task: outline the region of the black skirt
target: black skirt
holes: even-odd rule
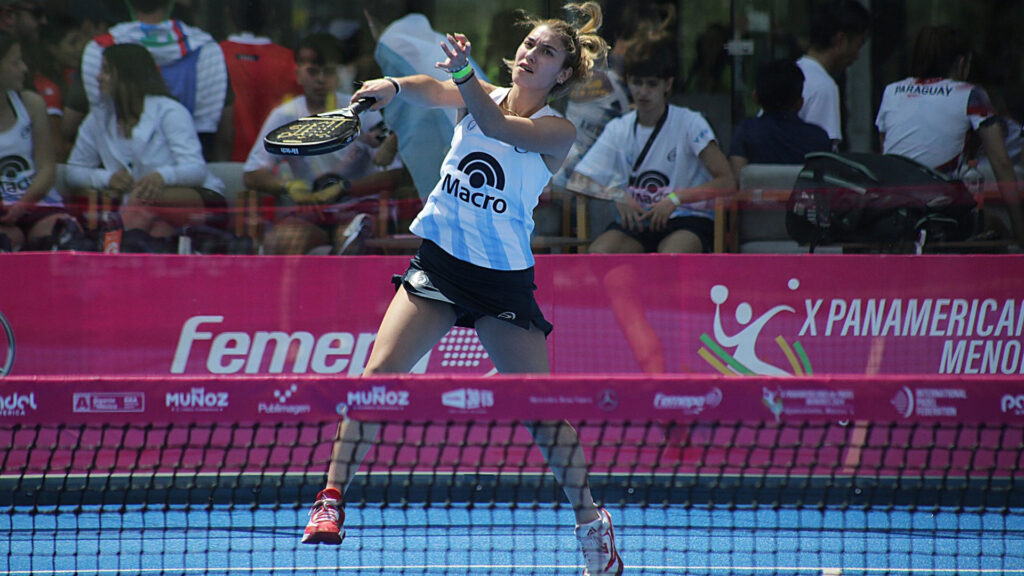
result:
[[[485,316],[491,316],[528,330],[532,324],[538,327],[547,336],[554,328],[544,317],[534,297],[534,268],[512,271],[493,270],[462,261],[452,256],[431,241],[424,240],[405,273],[392,277],[396,287],[402,285],[411,294],[421,297],[450,303],[454,306],[457,316],[456,326],[474,328],[477,320]]]

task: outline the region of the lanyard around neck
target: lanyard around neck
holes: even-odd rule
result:
[[[669,107],[666,103],[665,109],[656,124],[652,132],[649,136],[641,152],[633,166],[632,171],[636,172],[643,162],[653,143],[657,137],[665,122],[668,114]],[[638,115],[634,122],[633,130],[635,135],[638,121]]]

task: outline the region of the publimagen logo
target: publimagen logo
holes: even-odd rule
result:
[[[757,353],[757,345],[770,321],[779,314],[796,314],[795,308],[786,304],[779,304],[755,317],[755,311],[749,302],[742,301],[735,304],[734,315],[735,321],[741,328],[733,334],[728,334],[723,325],[722,318],[723,310],[727,307],[731,290],[725,285],[717,284],[710,289],[710,299],[715,305],[715,312],[713,329],[714,337],[704,332],[700,338],[703,347],[697,352],[706,362],[722,374],[735,375],[799,376],[814,374],[809,357],[799,341],[794,341],[791,345],[784,335],[778,334],[773,338],[789,364],[784,368],[763,360]],[[786,285],[793,293],[800,288],[799,279],[791,278]]]

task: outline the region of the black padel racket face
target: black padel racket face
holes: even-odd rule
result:
[[[371,98],[362,98],[347,108],[301,118],[276,128],[268,133],[264,140],[264,148],[272,154],[299,156],[326,154],[344,148],[360,135],[360,127],[359,114],[370,107],[376,100]]]

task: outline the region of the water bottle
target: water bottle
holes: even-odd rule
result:
[[[123,225],[120,215],[115,209],[111,209],[108,205],[105,210],[101,213],[101,220],[100,224],[101,230],[102,247],[105,254],[118,254],[120,251],[123,233]]]
[[[192,237],[193,231],[190,226],[186,226],[181,229],[181,233],[178,237],[177,252],[180,255],[189,255],[193,253],[193,246]]]
[[[978,168],[978,159],[970,159],[961,172],[960,179],[976,202],[974,232],[977,236],[981,234],[985,231],[985,226],[983,210],[984,206],[984,176]]]

